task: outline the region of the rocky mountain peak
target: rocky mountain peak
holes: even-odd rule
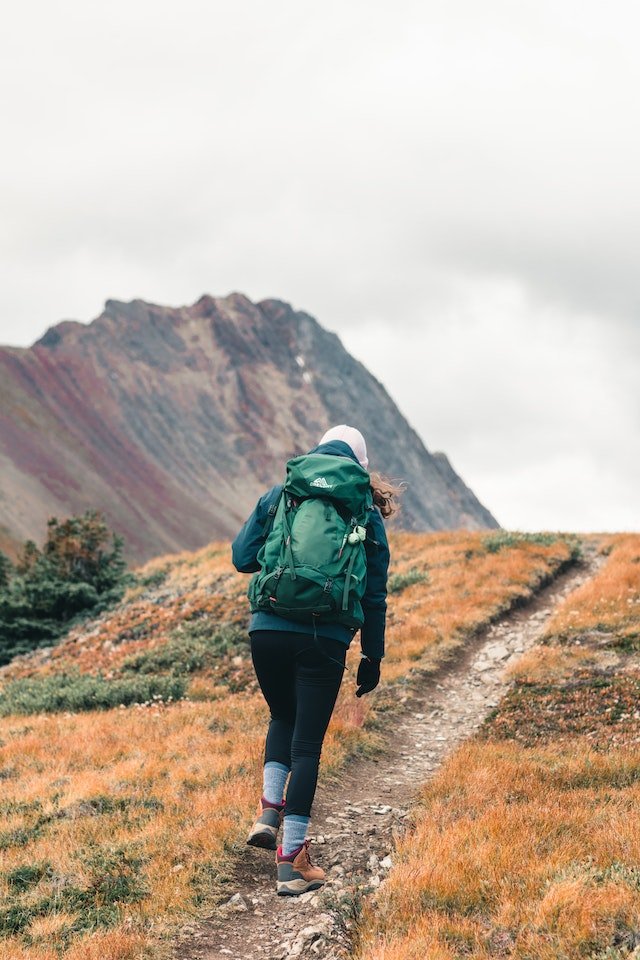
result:
[[[378,381],[345,350],[337,336],[325,330],[313,317],[276,298],[254,303],[237,291],[225,297],[201,296],[191,307],[165,307],[138,299],[128,302],[107,299],[103,313],[89,325],[67,320],[53,327],[29,350],[0,349],[0,375],[3,383],[0,416],[0,526],[16,539],[41,536],[47,517],[98,507],[125,537],[131,558],[141,560],[158,553],[199,546],[214,538],[232,536],[264,488],[280,481],[285,460],[312,447],[331,423],[349,422],[358,426],[367,438],[372,468],[407,481],[401,524],[410,529],[497,526],[496,521],[458,477],[444,454],[431,455]]]

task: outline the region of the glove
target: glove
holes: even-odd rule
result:
[[[356,691],[356,696],[359,697],[374,690],[378,684],[380,679],[380,659],[363,657],[360,662],[357,674],[357,681],[358,687]]]

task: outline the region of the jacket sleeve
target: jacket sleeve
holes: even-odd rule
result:
[[[253,573],[260,569],[257,559],[258,553],[265,539],[265,529],[269,516],[269,509],[276,506],[282,490],[282,486],[275,486],[260,498],[254,510],[235,538],[232,544],[232,561],[235,568],[242,573]]]
[[[364,621],[361,631],[361,648],[364,655],[377,659],[384,658],[384,642],[386,619],[386,604],[388,568],[390,556],[387,538],[382,517],[378,509],[374,507],[367,529],[367,538],[365,545],[367,560],[367,582],[362,602]]]

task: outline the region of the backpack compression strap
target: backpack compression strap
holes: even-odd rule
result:
[[[353,549],[349,561],[346,572],[342,601],[342,611],[348,611],[348,602],[351,583],[351,579],[353,568],[355,562],[360,541],[353,544]]]
[[[343,542],[343,548],[346,543],[352,544],[353,548],[347,568],[343,593],[342,606],[343,611],[348,611],[348,603],[352,573],[357,554],[357,550],[366,538],[366,527],[359,525],[353,516],[351,522],[353,526],[351,533],[346,533]],[[342,554],[342,547],[340,552]]]
[[[288,497],[285,503],[285,508],[282,515],[283,524],[285,535],[285,549],[290,568],[290,576],[291,580],[297,579],[291,543],[291,531],[287,514],[287,510],[291,504],[291,498]]]
[[[282,496],[282,491],[277,500],[269,507],[265,521],[262,528],[262,536],[263,540],[266,540],[271,530],[280,500]]]

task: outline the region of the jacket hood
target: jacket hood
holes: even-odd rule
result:
[[[334,440],[319,445],[309,451],[309,453],[316,453],[349,457],[357,463],[359,463],[358,459],[349,445],[345,441]]]

